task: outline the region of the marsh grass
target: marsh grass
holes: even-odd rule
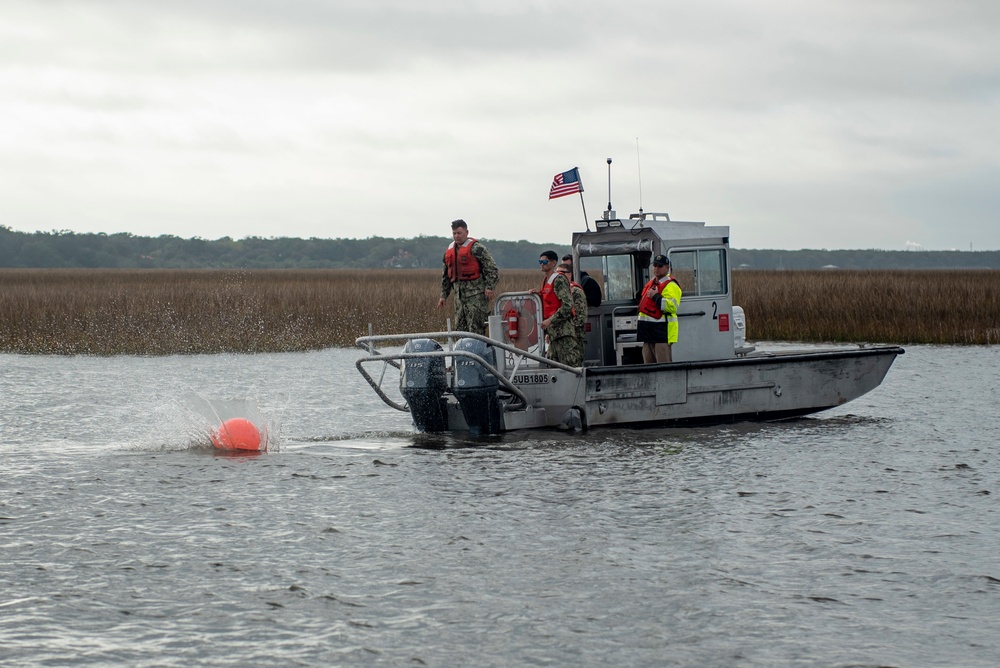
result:
[[[0,270],[0,352],[111,355],[121,354],[152,355],[231,352],[246,353],[308,350],[350,345],[372,325],[376,333],[444,330],[454,306],[435,310],[441,274],[435,270],[7,270]],[[795,272],[751,271],[733,272],[734,301],[747,311],[749,340],[978,344],[1000,342],[1000,271],[839,271]],[[538,270],[503,270],[499,291],[525,290],[540,283]]]
[[[319,349],[334,346],[349,346],[372,325],[377,333],[444,330],[453,310],[451,303],[440,311],[435,308],[439,294],[440,273],[432,270],[258,270],[0,270],[0,352],[113,355],[120,354],[153,355],[231,352],[247,353]],[[499,288],[505,290],[525,289],[517,281],[518,272],[507,272]],[[525,270],[522,278],[535,277]]]
[[[940,344],[1000,344],[1000,272],[991,270],[887,271],[865,270],[820,270],[816,271],[738,271],[733,274],[734,303],[741,305],[747,313],[749,339],[781,341],[903,343]]]

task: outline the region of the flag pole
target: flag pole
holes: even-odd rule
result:
[[[579,171],[579,167],[574,167],[574,171],[576,172],[577,183],[579,188],[578,187],[578,192],[580,196],[581,201],[581,205],[585,221],[585,226],[587,231],[590,232],[589,225],[589,221],[586,212],[585,204],[583,194],[584,190],[581,177]]]

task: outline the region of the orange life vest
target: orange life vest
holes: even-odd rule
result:
[[[642,313],[656,320],[658,320],[663,317],[664,313],[655,300],[650,296],[650,288],[656,287],[656,293],[661,293],[663,288],[671,282],[676,282],[672,276],[668,276],[661,282],[655,277],[648,282],[643,289],[643,296],[638,306],[638,310]]]
[[[562,303],[556,294],[552,284],[556,278],[560,275],[559,272],[553,272],[543,283],[540,293],[541,297],[543,313],[543,319],[547,319],[551,316],[561,307]]]
[[[481,267],[479,261],[472,254],[471,249],[476,240],[469,237],[465,243],[456,250],[454,240],[449,246],[445,253],[443,261],[446,266],[449,280],[453,282],[458,281],[469,281],[477,279],[481,276]]]

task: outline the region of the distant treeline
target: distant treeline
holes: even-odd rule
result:
[[[171,236],[146,237],[123,233],[110,234],[61,231],[25,233],[0,225],[0,268],[50,268],[275,269],[428,268],[439,268],[444,249],[451,238],[431,236],[402,239],[375,237],[365,239],[291,238],[270,238],[252,237],[236,240],[228,237],[212,240]],[[731,260],[733,268],[807,270],[834,267],[842,269],[1000,269],[1000,251],[894,251],[872,250],[753,250],[731,249]],[[485,237],[486,243],[500,267],[510,269],[534,268],[540,251],[552,249],[561,255],[571,249],[568,245],[493,240]]]
[[[291,238],[270,238],[252,237],[236,240],[228,237],[212,240],[197,238],[185,239],[170,235],[146,237],[123,233],[110,234],[63,231],[24,233],[0,225],[0,268],[65,268],[260,269],[436,268],[440,267],[444,251],[451,238],[427,236],[405,239],[374,237],[365,239]],[[525,241],[500,241],[483,239],[500,267],[513,268],[537,267],[537,259],[542,250],[553,249],[561,255],[570,250],[569,245],[538,244]]]
[[[946,269],[1000,269],[1000,251],[896,251],[874,250],[753,250],[731,249],[731,260],[733,269],[742,268],[768,270],[806,270],[823,269],[874,270]]]

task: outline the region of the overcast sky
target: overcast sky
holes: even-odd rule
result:
[[[1000,249],[1000,4],[994,0],[465,0],[0,0],[0,224],[18,230],[62,230],[190,237],[406,237],[450,234],[449,221],[465,217],[473,237],[563,243],[585,223],[579,195],[547,200],[553,175],[577,165],[582,173],[587,219],[597,219],[609,203],[607,157],[613,158],[610,199],[622,217],[639,209],[669,212],[672,218],[730,226],[734,248]]]

